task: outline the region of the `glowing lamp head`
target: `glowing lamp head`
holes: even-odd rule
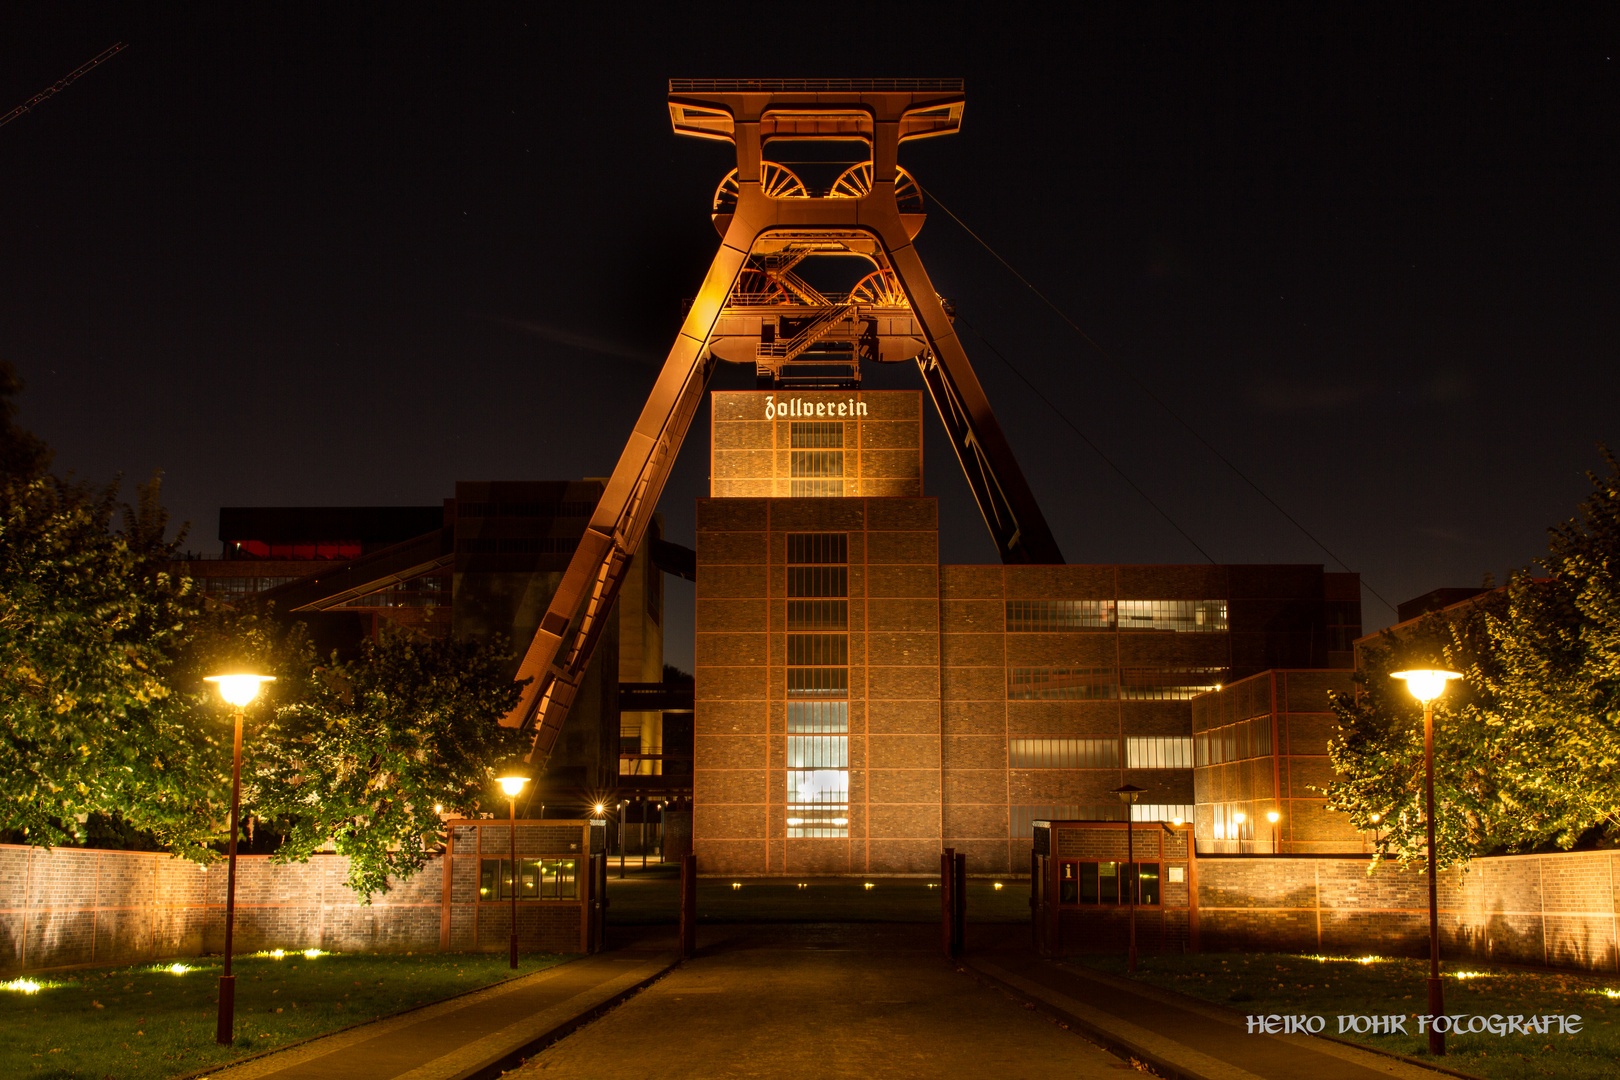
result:
[[[1266,814],[1267,819],[1270,823],[1275,824],[1280,820],[1280,814],[1276,811],[1271,811]]]
[[[1133,805],[1137,803],[1141,795],[1146,790],[1129,783],[1112,790],[1124,805]]]
[[[513,761],[502,767],[495,778],[508,798],[515,798],[529,781],[530,777],[528,771],[521,762]]]
[[[598,816],[605,814],[605,804],[601,803],[597,803],[594,807],[594,814]]]
[[[243,708],[255,699],[262,683],[276,681],[274,677],[243,673],[207,677],[205,681],[216,683],[224,700],[234,707]]]
[[[1370,815],[1370,819],[1374,824],[1378,823],[1381,819],[1382,814],[1375,812]]]
[[[1233,814],[1233,821],[1237,824],[1242,825],[1246,820],[1246,814],[1243,812],[1237,812]]]
[[[1172,818],[1172,824],[1178,827],[1182,825],[1184,821],[1184,819],[1178,816]]]
[[[1405,671],[1392,673],[1392,677],[1406,681],[1408,688],[1414,697],[1426,704],[1441,695],[1444,691],[1449,680],[1461,678],[1460,673],[1435,669],[1414,669]]]

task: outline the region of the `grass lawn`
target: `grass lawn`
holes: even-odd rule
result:
[[[710,878],[699,876],[697,904],[699,923],[716,924],[775,922],[937,922],[941,917],[941,897],[938,887],[924,879],[868,878]],[[644,875],[631,870],[625,879],[615,878],[616,868],[610,864],[608,885],[609,925],[677,923],[679,910],[679,876],[650,870]],[[1008,879],[998,891],[993,882],[974,879],[968,882],[968,921],[978,923],[1028,922],[1028,882]]]
[[[1415,1014],[1426,1010],[1427,960],[1318,958],[1286,954],[1205,954],[1140,957],[1137,978],[1156,986],[1212,1001],[1247,1014],[1320,1015],[1328,1019],[1324,1033],[1418,1058],[1427,1054],[1427,1037],[1417,1035],[1417,1022],[1408,1019],[1409,1036],[1339,1033],[1337,1014]],[[1611,1080],[1620,1074],[1620,977],[1513,969],[1460,961],[1442,966],[1447,1014],[1500,1015],[1580,1014],[1584,1026],[1578,1034],[1448,1035],[1446,1064],[1455,1069],[1496,1080],[1552,1076],[1567,1080]],[[1085,956],[1070,961],[1123,977],[1123,957]]]
[[[0,985],[0,1029],[10,1033],[0,1043],[0,1076],[44,1080],[148,1080],[188,1073],[504,980],[511,975],[506,954],[323,954],[313,958],[292,951],[280,960],[265,955],[238,957],[232,965],[237,978],[235,1042],[230,1048],[216,1045],[217,981],[222,969],[219,957],[22,976],[41,987],[33,993],[13,989],[15,982]],[[535,954],[521,957],[518,976],[559,964],[563,956]],[[170,962],[188,969],[176,975]]]

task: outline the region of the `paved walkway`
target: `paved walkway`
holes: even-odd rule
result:
[[[882,1078],[888,1080],[994,1077],[998,1080],[1097,1080],[1128,1075],[1130,1065],[1003,994],[956,970],[938,955],[938,928],[925,924],[819,924],[700,928],[700,954],[621,1006],[530,1060],[508,1080],[695,1080],[711,1078]]]
[[[965,956],[961,964],[985,979],[1035,1003],[1040,1010],[1074,1026],[1118,1052],[1148,1062],[1163,1076],[1178,1080],[1436,1080],[1440,1073],[1388,1056],[1307,1035],[1274,1036],[1249,1034],[1242,1014],[1133,981],[1111,977],[1083,967],[1041,961],[1031,952],[1028,928],[971,927],[968,940],[980,943]]]
[[[210,1073],[209,1080],[466,1080],[495,1076],[516,1064],[521,1056],[566,1034],[661,975],[679,962],[673,941],[651,936],[625,948],[551,968],[507,983],[336,1034]]]

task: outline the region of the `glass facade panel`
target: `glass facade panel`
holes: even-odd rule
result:
[[[787,571],[787,596],[792,597],[848,597],[848,571],[846,566],[788,566]]]
[[[1006,628],[1008,632],[1055,632],[1079,630],[1112,629],[1115,624],[1115,602],[1111,600],[1076,600],[1027,599],[1006,601]]]
[[[1171,769],[1193,767],[1193,739],[1189,737],[1170,737],[1162,736],[1134,737],[1126,738],[1126,762],[1128,768]]]
[[[848,626],[848,600],[789,600],[787,604],[787,630],[845,630]]]
[[[786,694],[785,706],[787,794],[786,823],[788,839],[848,837],[848,700],[805,700],[801,699],[847,699],[849,683],[849,639],[847,633],[789,633],[784,638]],[[847,630],[848,590],[848,539],[845,533],[790,533],[785,536],[787,587],[787,625],[792,630]],[[794,475],[842,475],[842,454],[838,451],[794,451]],[[842,446],[842,424],[794,424],[794,446]],[[805,471],[837,456],[837,473],[812,474]],[[794,495],[799,495],[798,485],[824,481],[794,481]]]
[[[1187,700],[1200,694],[1217,689],[1224,682],[1227,668],[1219,667],[1189,666],[1175,667],[1123,668],[1120,675],[1119,696],[1122,700]]]
[[[1119,741],[1115,738],[1015,738],[1009,740],[1009,767],[1021,769],[1095,769],[1119,767]]]
[[[840,422],[791,422],[790,427],[790,444],[792,448],[842,448],[844,444],[844,424]]]
[[[1122,630],[1143,630],[1189,632],[1225,632],[1228,628],[1226,600],[1120,600],[1117,606],[1118,627]]]
[[[1013,700],[1110,700],[1119,696],[1114,668],[1046,667],[1011,667],[1009,671],[1008,697]]]
[[[818,702],[799,701],[789,701],[785,707],[786,731],[787,735],[810,734],[844,734],[848,732],[848,703],[844,701]]]

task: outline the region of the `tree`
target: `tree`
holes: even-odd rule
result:
[[[499,722],[517,703],[520,687],[504,672],[503,651],[485,643],[428,640],[400,631],[383,634],[357,661],[313,670],[292,695],[277,687],[273,726],[256,736],[249,802],[256,813],[276,820],[287,834],[277,860],[303,860],[331,840],[337,852],[350,857],[349,885],[366,896],[387,889],[389,876],[404,878],[419,870],[441,835],[441,814],[472,816],[490,785],[493,766],[519,751],[519,734]]]
[[[330,841],[351,859],[350,883],[367,896],[421,867],[440,832],[438,809],[473,814],[498,762],[518,750],[519,736],[499,723],[519,695],[493,643],[435,642],[402,633],[386,635],[352,662],[318,657],[302,624],[248,604],[231,608],[206,602],[192,581],[170,571],[181,537],[170,540],[157,477],[139,488],[135,506],[118,503],[116,482],[100,488],[50,475],[48,449],[13,423],[18,380],[0,364],[0,715],[0,827],[43,847],[142,831],[174,853],[209,862],[228,833],[232,718],[204,676],[249,666],[278,679],[248,714],[242,813],[269,819],[287,836],[277,857],[301,860]]]
[[[1552,529],[1549,553],[1542,561],[1547,577],[1521,571],[1503,588],[1449,616],[1429,615],[1410,633],[1384,635],[1380,643],[1364,650],[1356,694],[1335,698],[1341,728],[1328,751],[1338,777],[1327,789],[1329,809],[1347,812],[1356,828],[1378,832],[1389,850],[1403,862],[1426,860],[1421,706],[1388,673],[1407,667],[1442,666],[1464,675],[1435,705],[1436,840],[1438,864],[1451,865],[1483,854],[1529,850],[1548,845],[1569,849],[1583,838],[1614,834],[1620,823],[1620,544],[1620,466],[1606,450],[1607,475],[1589,474],[1594,488],[1573,519]]]

